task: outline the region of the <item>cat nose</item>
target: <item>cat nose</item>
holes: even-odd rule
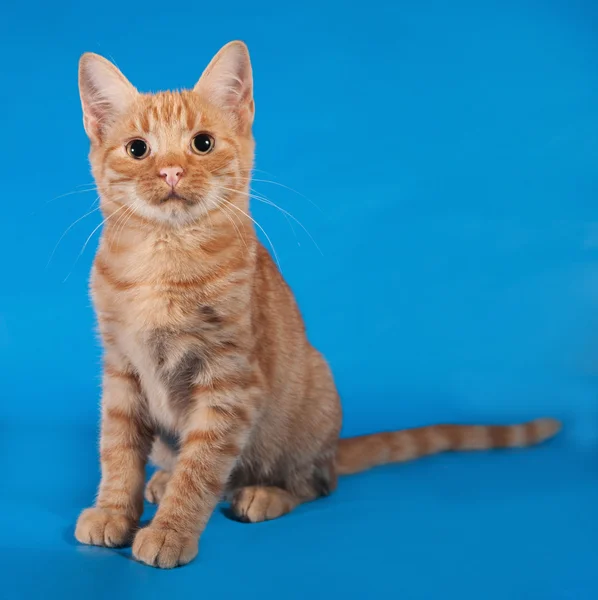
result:
[[[177,185],[183,175],[183,168],[179,166],[173,166],[160,169],[159,173],[160,177],[164,178],[166,183],[173,188]]]

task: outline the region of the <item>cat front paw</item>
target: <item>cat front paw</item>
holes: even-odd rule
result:
[[[135,521],[126,515],[113,513],[97,507],[93,507],[85,510],[80,515],[76,525],[75,534],[76,539],[81,543],[91,545],[110,547],[121,547],[127,545],[131,541],[133,531],[137,525]]]
[[[166,569],[186,564],[195,558],[198,552],[198,539],[194,537],[188,537],[169,529],[149,526],[138,531],[134,539],[132,551],[135,558],[139,561],[151,566]]]

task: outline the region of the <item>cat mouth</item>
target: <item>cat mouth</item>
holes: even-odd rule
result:
[[[167,195],[160,200],[160,204],[164,204],[172,201],[181,202],[189,206],[193,204],[193,202],[187,198],[181,195],[173,190],[171,190]]]

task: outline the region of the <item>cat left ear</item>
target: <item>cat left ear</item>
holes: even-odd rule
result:
[[[94,53],[86,53],[81,58],[79,64],[79,88],[83,111],[85,130],[92,142],[99,143],[102,139],[108,127],[122,114],[138,95],[137,91],[116,66],[104,58]]]
[[[251,63],[247,47],[242,41],[233,41],[222,48],[212,60],[195,86],[194,91],[207,99],[211,103],[220,108],[234,113],[243,125],[250,127],[253,122],[254,114],[253,84]]]

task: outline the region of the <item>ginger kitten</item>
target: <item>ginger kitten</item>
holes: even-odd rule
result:
[[[85,54],[80,60],[79,81],[85,129],[91,141],[90,162],[100,194],[105,224],[92,272],[91,289],[104,349],[101,442],[102,477],[95,506],[80,514],[75,536],[82,543],[113,547],[133,542],[133,555],[144,563],[164,569],[187,563],[196,557],[200,535],[220,498],[228,498],[237,517],[252,523],[279,517],[301,504],[333,492],[339,476],[386,463],[408,460],[442,451],[526,446],[547,439],[559,431],[559,423],[548,418],[513,426],[468,426],[446,425],[339,440],[341,409],[333,378],[324,357],[306,340],[304,325],[291,292],[258,239],[248,212],[248,193],[254,153],[252,75],[247,47],[238,41],[221,48],[192,91],[140,94],[112,63],[95,54]],[[150,526],[138,529],[143,503],[146,462],[150,456],[159,469],[145,488],[145,498],[160,505]]]

